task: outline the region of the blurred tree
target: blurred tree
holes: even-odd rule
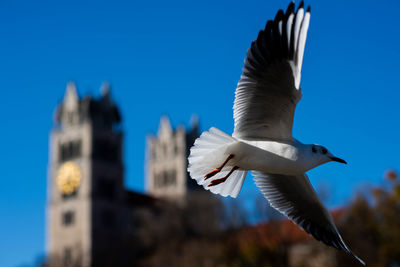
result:
[[[150,267],[155,266],[214,266],[220,253],[221,241],[221,235],[223,231],[225,216],[223,204],[219,198],[207,192],[191,193],[182,205],[175,205],[172,203],[164,202],[157,212],[144,211],[140,216],[136,216],[137,222],[135,223],[139,230],[136,242],[143,246],[142,253],[133,264],[133,266],[146,266]]]
[[[366,261],[369,266],[400,266],[400,183],[399,178],[396,172],[391,170],[386,173],[385,178],[385,182],[382,186],[373,188],[364,194],[358,194],[354,201],[349,207],[346,214],[342,220],[338,222],[340,228],[344,237],[352,247],[353,251]],[[350,257],[346,257],[343,253],[337,253],[339,261],[339,266],[352,266],[356,263]]]
[[[137,209],[132,224],[132,236],[127,236],[126,247],[131,248],[133,259],[131,266],[151,267],[156,266],[237,266],[342,266],[359,266],[358,262],[352,257],[341,251],[330,248],[312,239],[291,222],[284,219],[268,206],[263,196],[257,200],[253,214],[247,214],[240,201],[232,200],[227,201],[209,193],[201,191],[190,195],[185,202],[179,205],[165,201],[159,201],[154,208]],[[368,189],[358,193],[350,205],[333,212],[333,216],[343,237],[355,254],[359,255],[369,266],[379,267],[384,266],[400,266],[400,178],[394,170],[385,173],[385,181],[381,186]],[[54,256],[40,266],[57,267],[65,266],[65,259]],[[253,226],[249,224],[248,216],[257,218],[257,222],[264,221],[268,222]],[[68,263],[68,266],[81,266],[77,263]]]

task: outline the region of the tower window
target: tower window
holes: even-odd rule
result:
[[[177,182],[176,179],[176,170],[171,170],[173,171],[164,171],[161,173],[157,175],[155,175],[155,187],[160,188],[164,187],[175,186]]]
[[[64,264],[65,266],[69,266],[72,262],[72,249],[69,247],[65,247],[64,250]]]
[[[62,193],[61,196],[62,194],[62,199],[65,200],[72,199],[76,197],[77,195],[78,190],[75,190],[74,192],[70,194],[66,194]]]
[[[178,144],[175,144],[174,147],[174,151],[175,155],[178,155],[179,151],[179,149]]]
[[[68,226],[73,224],[75,219],[75,216],[73,211],[67,211],[62,214],[62,221],[64,226]]]
[[[169,172],[169,178],[168,185],[175,186],[176,184],[176,172],[177,171],[173,170]]]
[[[72,141],[61,144],[59,149],[60,155],[59,154],[60,161],[64,161],[79,157],[81,156],[81,140],[75,140],[77,141]]]

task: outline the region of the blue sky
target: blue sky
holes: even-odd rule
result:
[[[279,8],[286,8],[288,1],[146,1],[21,1],[1,0],[0,5],[0,115],[2,152],[0,156],[1,175],[0,212],[0,266],[10,267],[33,263],[37,257],[44,254],[45,231],[46,178],[48,155],[48,140],[54,109],[63,96],[67,80],[76,81],[80,95],[93,94],[98,95],[101,82],[110,81],[113,97],[120,106],[124,118],[126,183],[129,188],[143,192],[145,138],[147,133],[156,133],[160,116],[166,114],[170,116],[173,125],[183,124],[188,125],[191,114],[199,114],[202,130],[214,126],[229,133],[233,130],[232,106],[236,84],[239,78],[246,51],[258,32]],[[346,204],[357,189],[369,184],[379,184],[386,168],[399,169],[399,143],[400,55],[399,49],[400,31],[398,19],[399,2],[394,0],[377,1],[336,1],[331,3],[316,0],[305,2],[313,7],[303,66],[302,78],[303,98],[297,108],[294,129],[295,137],[305,143],[320,143],[349,162],[348,166],[330,163],[310,172],[311,181],[316,187],[323,185],[331,191],[328,203],[331,207]],[[239,198],[250,201],[259,194],[249,178]]]

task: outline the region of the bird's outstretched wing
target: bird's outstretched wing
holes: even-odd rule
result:
[[[256,184],[259,188],[264,196],[269,202],[271,206],[286,216],[305,231],[311,235],[316,239],[330,246],[343,250],[352,255],[365,266],[365,263],[360,259],[347,247],[337,229],[330,214],[321,203],[311,185],[308,178],[305,174],[296,176],[290,176],[273,174],[269,174],[253,171],[252,173]]]
[[[234,133],[235,137],[246,139],[267,139],[292,140],[292,126],[296,104],[301,99],[300,77],[305,45],[310,18],[310,6],[305,13],[302,1],[295,13],[295,4],[292,2],[285,13],[280,9],[274,20],[268,21],[264,30],[260,31],[258,36],[247,53],[242,74],[235,93],[234,112],[235,126]]]

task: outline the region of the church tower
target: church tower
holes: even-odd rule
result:
[[[194,116],[191,121],[192,127],[188,132],[183,126],[179,126],[174,131],[167,116],[163,116],[160,121],[159,128],[157,136],[149,135],[147,138],[146,163],[146,188],[148,193],[153,196],[179,201],[183,199],[187,194],[189,190],[194,190],[199,188],[195,181],[189,177],[187,170],[187,159],[190,149],[198,135],[198,119]]]
[[[90,96],[79,98],[74,83],[70,82],[67,86],[64,98],[56,110],[54,126],[51,132],[48,178],[47,229],[47,248],[50,266],[114,266],[108,264],[102,255],[111,256],[117,250],[125,231],[125,214],[123,202],[124,190],[124,170],[122,154],[123,136],[120,126],[121,118],[118,108],[111,99],[108,83],[103,85],[101,97],[97,99]]]

